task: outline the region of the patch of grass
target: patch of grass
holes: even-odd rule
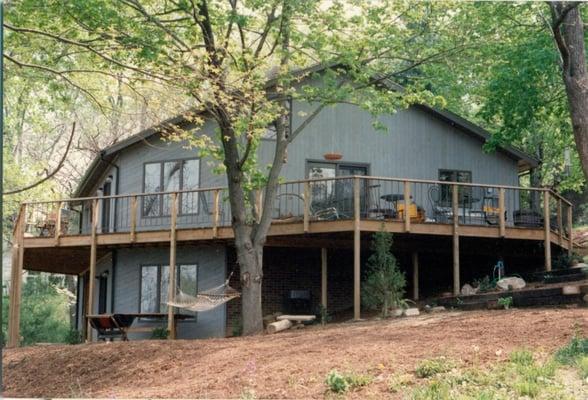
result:
[[[568,344],[558,350],[555,355],[555,359],[560,363],[566,365],[573,365],[576,361],[578,359],[584,356],[588,356],[588,337],[583,338],[576,334],[570,341]]]
[[[576,364],[580,372],[580,375],[582,379],[588,379],[588,356],[583,356],[577,360]]]
[[[439,357],[432,359],[424,360],[419,363],[415,371],[416,376],[420,378],[426,378],[431,377],[438,374],[450,371],[454,366],[451,361],[444,357]]]
[[[168,338],[169,332],[166,328],[162,327],[155,327],[151,332],[151,339],[160,340],[164,340]]]
[[[534,398],[538,395],[540,391],[540,387],[538,383],[525,380],[521,380],[523,381],[518,381],[514,384],[514,388],[518,396],[526,396]]]
[[[533,355],[529,350],[521,349],[523,350],[516,350],[511,353],[509,358],[510,362],[518,365],[525,366],[531,365],[534,362]]]
[[[412,400],[449,400],[453,398],[451,395],[451,389],[450,385],[444,382],[437,380],[433,380],[429,385],[415,389],[413,393]]]
[[[415,384],[415,380],[414,375],[410,374],[403,374],[399,375],[395,375],[390,378],[388,382],[388,388],[390,392],[395,393],[400,391],[407,386],[411,386]]]
[[[348,391],[348,390],[369,385],[373,380],[372,376],[367,375],[352,373],[348,373],[346,374],[340,373],[336,370],[331,370],[328,374],[325,382],[330,391],[336,393],[343,393]]]
[[[412,400],[451,400],[455,399],[466,400],[501,400],[521,398],[560,399],[572,398],[566,390],[566,386],[557,382],[555,373],[558,365],[551,359],[540,363],[530,350],[520,349],[512,352],[508,361],[499,364],[488,369],[478,368],[459,369],[453,368],[449,370],[445,367],[445,373],[429,366],[437,364],[428,362],[427,372],[435,370],[434,377],[428,380],[426,384],[413,389]],[[403,388],[395,386],[397,392]]]

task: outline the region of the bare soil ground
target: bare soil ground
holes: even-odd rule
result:
[[[588,331],[588,308],[570,309],[521,309],[505,311],[448,312],[401,319],[334,324],[325,327],[317,326],[270,335],[225,339],[97,343],[73,346],[36,346],[5,351],[3,361],[5,396],[24,397],[128,397],[238,398],[249,392],[260,398],[321,398],[325,396],[325,376],[332,368],[344,372],[366,373],[376,378],[373,383],[350,394],[352,398],[381,398],[401,395],[388,393],[387,381],[391,375],[413,371],[419,360],[437,356],[449,357],[464,365],[482,366],[506,359],[510,351],[516,348],[528,348],[536,352],[550,353],[568,341],[577,329],[585,336]]]

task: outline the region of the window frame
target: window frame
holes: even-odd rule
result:
[[[157,288],[156,299],[156,303],[159,307],[159,311],[151,312],[144,312],[147,313],[161,313],[161,287],[163,267],[169,267],[169,265],[164,263],[147,263],[139,265],[139,285],[138,308],[139,314],[143,313],[142,306],[143,284],[142,286],[143,278],[143,268],[152,267],[156,267],[157,271],[156,288]],[[192,263],[181,263],[176,265],[176,286],[180,288],[180,271],[182,266],[194,266],[196,270],[196,296],[198,292],[199,270],[200,266],[196,261]]]
[[[471,170],[447,169],[438,169],[438,181],[445,183],[473,183],[473,174]],[[449,207],[452,203],[452,193],[447,194],[443,189],[446,186],[441,186],[440,196],[439,200],[442,204],[446,204]],[[461,200],[466,192],[471,196],[472,188],[467,186],[458,186],[458,198],[462,204]],[[459,174],[469,174],[469,181],[464,182],[456,180]],[[445,181],[441,179],[441,174],[443,174],[450,173],[452,180]],[[466,208],[472,208],[471,204],[468,204]]]
[[[149,161],[143,163],[142,183],[141,209],[141,218],[162,218],[171,217],[170,213],[164,214],[164,196],[160,194],[155,196],[159,196],[159,215],[147,215],[145,212],[145,199],[149,197],[145,191],[146,175],[147,165],[155,164],[159,164],[159,187],[163,189],[165,165],[167,163],[182,162],[182,166],[180,169],[179,183],[181,187],[177,190],[182,192],[184,184],[184,163],[188,161],[198,161],[198,189],[200,189],[202,172],[201,171],[201,157],[194,157],[190,158],[169,159],[157,161]],[[178,206],[179,204],[178,216],[196,216],[200,214],[200,192],[194,192],[197,197],[197,203],[196,212],[188,213],[182,212],[182,198],[184,193],[179,193]],[[157,193],[167,193],[161,191]]]

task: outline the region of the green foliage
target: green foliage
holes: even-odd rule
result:
[[[499,306],[503,307],[506,310],[510,309],[513,303],[513,297],[511,296],[506,296],[508,297],[503,297],[499,298],[497,302]]]
[[[399,268],[395,258],[391,251],[392,243],[392,235],[387,232],[381,231],[374,234],[374,238],[372,244],[372,253],[368,259],[367,264],[367,275],[362,285],[362,300],[365,305],[373,309],[381,309],[382,316],[386,317],[390,307],[399,307],[405,291],[406,281],[404,273]]]
[[[555,357],[556,361],[562,364],[567,365],[573,365],[576,360],[581,357],[588,356],[588,337],[582,337],[577,333],[570,341],[570,342],[561,348],[557,351]]]
[[[328,374],[325,382],[330,391],[337,393],[342,393],[346,392],[349,388],[349,384],[343,375],[335,370],[331,370]]]
[[[328,309],[321,304],[320,306],[319,304],[317,316],[321,324],[324,325],[330,321],[331,317],[328,311]]]
[[[231,328],[232,330],[232,336],[235,337],[241,336],[243,331],[243,325],[241,317],[237,317],[232,320]]]
[[[22,338],[21,345],[28,345],[42,342],[55,343],[65,343],[70,335],[71,327],[69,310],[70,304],[70,299],[63,290],[58,290],[57,286],[46,276],[41,275],[29,277],[23,285],[22,290],[20,333]],[[9,304],[8,297],[4,295],[2,306],[2,329],[5,335],[7,330],[8,308]]]
[[[454,365],[451,361],[444,357],[439,357],[437,358],[424,360],[419,363],[415,371],[416,376],[419,378],[428,378],[436,375],[442,373],[446,372],[452,369]]]
[[[455,399],[466,400],[503,400],[523,397],[549,399],[571,399],[564,385],[557,382],[555,373],[557,364],[549,360],[542,362],[536,361],[532,353],[527,350],[517,350],[512,352],[509,361],[487,368],[470,368],[463,370],[456,368],[435,373],[425,384],[413,390],[412,398],[418,400],[451,400]],[[396,388],[399,392],[402,388]]]
[[[65,338],[65,343],[73,345],[82,343],[83,341],[82,334],[79,330],[75,329],[70,329]]]
[[[533,364],[534,362],[533,354],[529,350],[523,349],[521,350],[516,350],[511,353],[509,357],[510,362],[521,366],[528,366]]]
[[[330,391],[334,393],[343,393],[351,389],[362,387],[369,385],[373,380],[372,376],[353,373],[344,374],[340,373],[336,370],[331,370],[328,374],[326,378],[325,382]]]
[[[588,377],[588,356],[581,356],[576,362],[576,364],[579,370],[581,378],[583,379],[587,379]]]
[[[496,286],[496,282],[491,280],[489,276],[487,275],[482,278],[483,279],[474,280],[474,286],[478,287],[480,293],[481,292],[485,292],[493,290]]]
[[[167,339],[169,335],[169,331],[167,328],[163,327],[155,327],[151,332],[151,339],[160,340],[165,340]]]

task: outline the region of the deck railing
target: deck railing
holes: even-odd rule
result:
[[[496,226],[504,237],[506,227],[537,228],[557,233],[560,241],[570,239],[572,206],[569,201],[549,189],[426,180],[363,176],[353,176],[292,181],[279,184],[273,204],[272,215],[274,223],[303,222],[306,232],[311,221],[321,221],[354,219],[359,211],[359,218],[365,220],[397,221],[403,223],[408,232],[412,223],[421,223]],[[131,194],[23,203],[26,235],[36,237],[55,237],[91,234],[92,218],[97,218],[97,233],[130,233],[132,238],[136,232],[170,229],[173,198],[177,198],[176,228],[219,228],[231,225],[231,217],[227,188],[217,187],[185,191]],[[265,194],[259,191],[252,200],[259,209]]]

